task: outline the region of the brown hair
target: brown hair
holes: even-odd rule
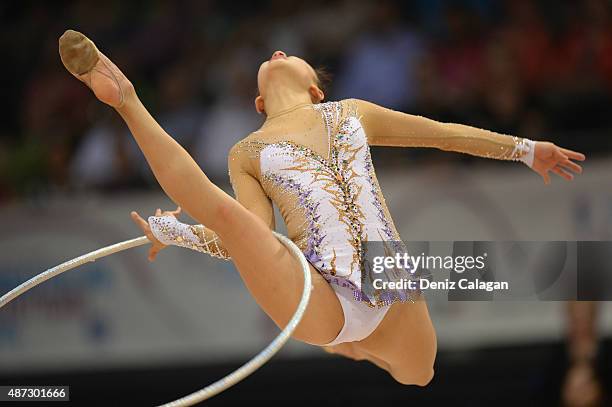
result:
[[[331,84],[332,76],[326,68],[322,66],[318,66],[320,67],[315,68],[316,79],[316,83],[319,88],[325,93],[327,92],[327,87]]]

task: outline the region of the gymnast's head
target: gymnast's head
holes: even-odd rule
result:
[[[262,63],[259,69],[257,78],[258,88],[258,95],[255,100],[255,108],[260,113],[265,113],[265,104],[266,98],[276,98],[285,94],[289,94],[298,95],[303,94],[305,98],[309,96],[311,103],[318,103],[322,102],[325,96],[323,86],[328,79],[328,75],[322,68],[314,69],[311,65],[301,58],[294,56],[288,56],[282,51],[275,51],[270,58]]]

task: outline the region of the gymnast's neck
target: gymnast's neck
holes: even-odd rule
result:
[[[274,115],[287,110],[295,106],[309,103],[313,103],[308,90],[299,89],[295,89],[289,86],[283,86],[279,84],[275,86],[270,86],[266,91],[264,99],[265,112],[267,116],[274,116]]]

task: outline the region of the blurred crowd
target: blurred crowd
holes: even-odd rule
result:
[[[69,27],[86,33],[121,68],[136,86],[138,94],[163,127],[188,149],[210,177],[219,182],[227,182],[227,152],[234,143],[256,129],[265,119],[254,111],[258,65],[276,49],[302,57],[315,66],[325,66],[334,77],[326,92],[329,100],[351,97],[366,99],[388,107],[445,121],[458,122],[535,139],[545,139],[594,155],[611,153],[612,118],[608,111],[612,97],[612,9],[610,0],[546,1],[428,0],[400,1],[315,0],[305,1],[278,0],[253,2],[179,0],[150,2],[109,0],[104,2],[15,2],[1,5],[4,93],[2,110],[5,116],[0,132],[0,202],[56,192],[148,188],[156,183],[120,117],[98,101],[62,67],[57,50],[57,38]],[[414,165],[427,160],[469,161],[464,156],[402,149],[385,149],[377,153],[390,159],[377,160],[377,166]]]

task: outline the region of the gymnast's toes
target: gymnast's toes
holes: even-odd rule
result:
[[[59,39],[59,50],[61,59],[65,67],[74,75],[78,76],[90,72],[99,60],[98,52],[93,42],[81,33],[73,30],[67,30]]]

